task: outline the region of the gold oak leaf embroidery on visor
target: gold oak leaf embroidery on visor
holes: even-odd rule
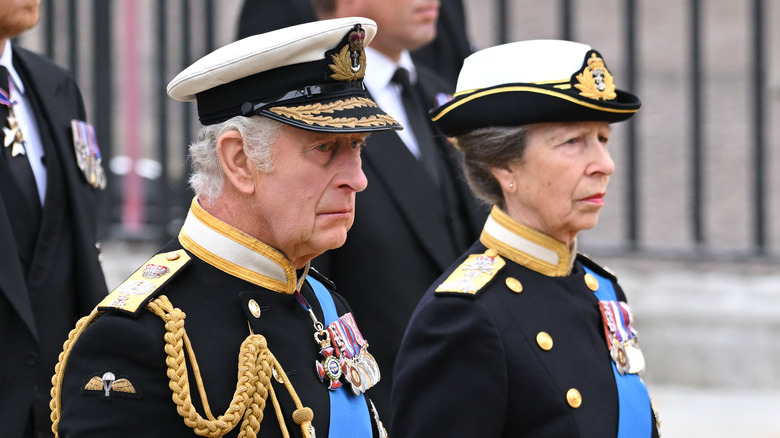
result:
[[[602,58],[599,57],[594,52],[588,60],[587,65],[583,71],[575,77],[579,83],[574,85],[583,97],[599,100],[611,100],[617,98],[613,77],[606,68]]]
[[[270,111],[278,115],[301,121],[307,124],[334,127],[338,128],[345,127],[353,128],[358,127],[368,127],[383,126],[397,123],[393,118],[387,115],[374,115],[359,118],[353,117],[341,117],[323,116],[322,113],[331,114],[338,111],[362,107],[378,107],[372,100],[365,98],[354,97],[346,100],[339,100],[328,103],[318,103],[294,107],[283,107],[283,106],[271,108]]]

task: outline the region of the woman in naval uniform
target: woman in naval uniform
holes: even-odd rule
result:
[[[656,420],[646,388],[639,376],[645,366],[625,296],[614,276],[577,252],[577,233],[595,226],[615,166],[607,148],[612,123],[628,119],[641,107],[637,96],[615,88],[614,80],[601,55],[587,45],[567,41],[535,40],[496,46],[473,54],[463,65],[454,99],[431,111],[432,118],[445,134],[455,139],[471,189],[493,207],[479,240],[449,268],[425,294],[410,321],[395,366],[393,394],[394,418],[390,433],[406,438],[429,437],[648,437],[658,437]]]

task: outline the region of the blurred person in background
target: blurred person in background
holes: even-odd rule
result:
[[[203,436],[386,437],[378,412],[369,398],[382,376],[346,300],[334,292],[334,284],[309,266],[320,253],[343,245],[355,214],[355,197],[367,184],[361,165],[361,149],[369,133],[402,128],[367,96],[362,82],[367,60],[364,48],[376,33],[376,23],[362,17],[302,24],[238,41],[208,54],[177,75],[168,86],[168,94],[178,101],[196,101],[202,128],[189,150],[194,172],[189,181],[197,194],[178,237],[127,279],[78,324],[67,341],[52,383],[52,428],[62,437],[176,437]]]
[[[462,0],[442,0],[437,27],[436,37],[430,42],[411,52],[413,59],[435,71],[454,87],[464,59],[473,52],[468,37],[465,9]],[[312,0],[290,0],[283,2],[276,0],[244,0],[239,17],[237,38],[240,39],[253,35],[284,27],[311,21],[316,18]]]
[[[93,127],[87,124],[82,97],[77,84],[66,72],[43,57],[20,47],[10,40],[38,24],[40,2],[36,0],[0,0],[0,150],[0,301],[0,435],[11,438],[52,436],[48,405],[52,371],[67,334],[79,317],[85,315],[107,292],[97,247],[96,192],[106,184]]]
[[[455,99],[431,111],[432,119],[444,133],[455,138],[471,189],[493,208],[479,239],[430,287],[412,316],[396,361],[393,391],[394,418],[391,433],[407,438],[439,436],[456,437],[594,437],[658,437],[658,427],[646,387],[639,376],[645,364],[625,296],[614,275],[577,251],[577,234],[596,225],[615,166],[608,149],[612,123],[628,119],[641,107],[639,97],[617,88],[601,54],[586,44],[552,40],[533,40],[497,46],[477,52],[464,62]]]
[[[388,423],[392,415],[390,400],[393,363],[408,320],[427,287],[477,238],[488,211],[470,192],[460,171],[454,149],[432,123],[427,114],[429,109],[446,100],[454,89],[433,71],[413,60],[409,53],[431,42],[435,37],[439,6],[438,0],[317,0],[314,4],[320,18],[363,16],[375,20],[379,27],[378,34],[367,49],[371,60],[366,71],[366,88],[377,103],[404,126],[404,131],[378,133],[368,139],[362,167],[370,183],[357,198],[356,206],[358,214],[346,244],[338,249],[326,252],[314,265],[337,283],[339,292],[349,300],[359,318],[359,323],[372,343],[372,351],[383,370],[383,379],[378,386],[374,400]]]

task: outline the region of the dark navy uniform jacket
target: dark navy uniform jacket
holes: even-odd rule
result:
[[[208,402],[215,418],[224,414],[236,389],[240,344],[251,333],[264,335],[271,352],[280,363],[304,406],[314,410],[313,424],[318,437],[329,436],[330,403],[328,385],[317,376],[315,361],[319,359],[319,345],[315,342],[313,323],[308,313],[293,295],[299,277],[291,264],[277,251],[213,218],[195,203],[178,239],[170,243],[161,253],[144,266],[164,266],[175,272],[149,296],[165,295],[174,306],[186,314],[184,325],[202,375]],[[98,306],[105,309],[75,342],[66,362],[59,365],[62,382],[58,428],[59,437],[195,437],[195,432],[185,424],[172,399],[167,366],[164,320],[141,306],[135,314],[125,312],[134,296],[133,289],[143,291],[135,274],[125,282],[127,294],[121,298],[122,285]],[[301,428],[293,422],[291,416],[296,407],[285,386],[272,378],[273,387],[282,409],[288,432],[296,438],[302,435]],[[266,401],[259,437],[282,437],[270,395]],[[324,322],[322,308],[307,280],[300,291],[319,320]],[[198,414],[206,417],[193,374],[191,359],[187,357],[191,397]],[[311,271],[328,288],[339,316],[351,311],[346,302],[332,291],[334,285]],[[89,381],[98,380],[107,372],[113,373],[116,382],[107,397],[104,390],[90,385]],[[372,434],[356,436],[378,436],[366,396],[362,414],[370,417]],[[132,391],[124,390],[117,385],[124,378],[132,385]],[[179,267],[177,254],[191,261]],[[236,437],[240,428],[240,423],[226,437]],[[347,382],[338,390],[352,392]]]
[[[625,301],[625,296],[613,276],[586,258],[570,251],[564,244],[520,225],[495,207],[481,237],[426,293],[412,317],[396,361],[393,394],[394,418],[389,434],[406,438],[441,436],[452,437],[524,437],[545,438],[586,437],[601,438],[616,437],[618,429],[618,396],[597,298],[586,284],[584,266],[612,280],[618,300]],[[658,436],[654,414],[648,409],[648,438]],[[468,277],[472,271],[482,273],[481,278]]]

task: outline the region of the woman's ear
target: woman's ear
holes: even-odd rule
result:
[[[244,151],[244,139],[238,131],[231,130],[224,133],[218,138],[216,149],[217,155],[225,176],[226,182],[231,185],[239,192],[245,194],[252,194],[254,191],[254,169]]]
[[[496,179],[505,193],[513,193],[515,190],[515,181],[514,183],[515,176],[512,169],[508,166],[504,166],[502,167],[491,167],[490,170],[493,175]]]

